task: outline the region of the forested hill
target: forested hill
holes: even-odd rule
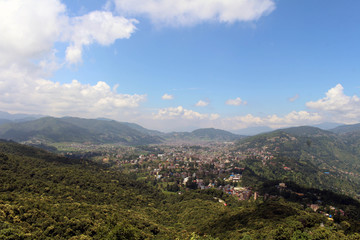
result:
[[[234,134],[223,130],[211,128],[200,129],[189,132],[183,132],[163,133],[159,131],[151,130],[145,128],[135,123],[119,122],[113,120],[99,119],[88,119],[69,117],[59,118],[46,117],[38,119],[24,122],[14,122],[0,123],[0,138],[19,142],[46,143],[72,142],[83,143],[116,143],[128,145],[142,145],[163,143],[180,142],[191,144],[195,144],[205,142],[221,142],[234,141],[243,138],[244,136]]]
[[[0,239],[68,239],[74,236],[79,236],[76,239],[101,239],[115,239],[119,231],[123,231],[125,238],[140,235],[145,238],[153,236],[160,231],[165,235],[170,232],[153,220],[154,215],[166,223],[166,214],[158,216],[157,208],[164,198],[161,192],[143,183],[132,180],[118,171],[113,171],[103,166],[82,160],[71,160],[51,154],[39,149],[10,142],[0,141],[0,148],[0,233]],[[141,229],[133,227],[134,223],[141,225]],[[145,205],[150,207],[145,209]]]
[[[165,141],[177,141],[182,142],[180,141],[186,142],[190,144],[192,143],[203,142],[230,142],[238,140],[245,137],[245,136],[234,134],[230,132],[223,130],[212,128],[201,128],[203,129],[198,129],[191,132],[177,132],[169,133],[162,136],[167,140]]]
[[[255,136],[239,141],[236,145],[235,150],[249,153],[254,156],[252,161],[248,161],[247,165],[253,169],[256,173],[269,179],[287,179],[306,186],[323,188],[352,195],[356,195],[360,186],[360,159],[359,150],[360,146],[357,143],[360,139],[355,136],[343,135],[339,135],[329,131],[325,131],[318,128],[310,127],[298,127],[279,130],[268,133]]]
[[[0,138],[9,139],[16,141],[29,141],[52,142],[83,142],[102,143],[119,143],[131,145],[142,145],[161,142],[161,138],[156,136],[151,136],[147,134],[130,127],[125,124],[114,121],[96,120],[92,119],[72,118],[73,117],[59,118],[46,117],[37,120],[19,123],[11,123],[0,125]]]
[[[154,187],[151,180],[137,181],[115,169],[83,160],[71,160],[48,153],[42,150],[12,142],[0,141],[0,239],[168,239],[206,239],[210,240],[219,239],[355,239],[359,238],[360,223],[356,217],[358,203],[349,201],[346,210],[350,216],[334,216],[334,221],[330,221],[322,214],[316,213],[308,208],[304,210],[304,205],[296,202],[290,202],[281,198],[255,201],[240,202],[226,193],[215,189],[205,190],[190,190],[181,194],[162,192]],[[217,200],[222,199],[227,206]]]
[[[198,129],[191,132],[191,136],[192,134],[194,137],[206,139],[217,139],[221,141],[232,141],[243,138],[244,136],[234,134],[230,132],[223,130],[211,128],[204,128],[202,129]]]
[[[342,125],[335,128],[329,130],[331,131],[338,134],[344,134],[357,132],[358,134],[360,131],[360,122],[359,124],[347,125]]]

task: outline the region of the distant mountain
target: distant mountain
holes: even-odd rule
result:
[[[350,125],[342,125],[335,128],[329,130],[329,131],[339,134],[344,134],[356,132],[360,132],[360,123],[356,124]]]
[[[246,136],[237,135],[227,131],[213,128],[204,128],[202,129],[198,129],[191,132],[175,132],[166,134],[163,136],[167,141],[171,141],[189,143],[211,142],[229,142],[241,139],[242,138]]]
[[[160,131],[152,130],[147,129],[137,124],[133,123],[125,122],[120,122],[123,124],[133,129],[143,133],[146,134],[153,136],[161,136],[165,134],[161,132]]]
[[[325,130],[329,130],[337,127],[343,124],[338,123],[328,122],[323,122],[325,123],[315,124],[317,125],[313,125],[311,126],[315,127]]]
[[[59,142],[100,143],[118,143],[130,145],[142,145],[166,142],[201,143],[206,142],[221,142],[234,141],[243,138],[244,136],[234,134],[220,129],[208,128],[200,129],[189,132],[163,133],[159,131],[151,130],[145,128],[135,123],[123,122],[119,122],[107,119],[87,119],[71,117],[56,118],[52,117],[45,117],[39,119],[22,122],[10,122],[10,120],[4,120],[2,125],[0,120],[0,138],[22,142],[42,143],[46,142],[53,143]]]
[[[324,188],[339,192],[348,191],[356,194],[360,185],[360,144],[359,146],[360,137],[351,137],[338,135],[332,132],[313,127],[304,126],[277,130],[269,133],[258,135],[241,140],[236,145],[235,150],[249,154],[254,157],[247,160],[246,165],[260,176],[269,179],[280,179],[293,181],[306,186],[311,187]]]
[[[325,136],[334,135],[332,132],[320,129],[320,128],[308,126],[302,126],[298,127],[294,127],[283,129],[276,130],[276,132],[283,132],[291,134],[297,136],[309,137],[320,136]]]
[[[278,130],[265,126],[261,126],[259,127],[251,127],[243,129],[237,130],[234,132],[241,135],[253,136],[254,135],[270,132],[276,130]],[[329,130],[337,127],[341,125],[342,124],[329,122],[325,122],[320,124],[312,125],[312,127],[314,127],[319,128],[323,130]]]
[[[243,129],[241,129],[234,132],[237,134],[251,136],[263,133],[274,131],[275,130],[271,128],[266,126],[262,126],[258,127],[251,127]]]
[[[191,132],[190,134],[195,137],[201,139],[206,139],[213,140],[211,139],[222,141],[232,141],[243,138],[243,136],[237,135],[227,131],[218,129],[210,128],[204,128],[202,129],[198,129]]]
[[[158,143],[162,140],[160,138],[148,135],[131,128],[124,124],[114,121],[110,121],[87,119],[67,117],[65,118],[58,118],[47,117],[36,120],[20,123],[11,123],[0,125],[0,138],[9,139],[16,141],[28,141],[63,142],[74,142],[111,143],[120,143],[132,145],[141,145],[154,143]]]
[[[44,117],[44,115],[34,114],[11,114],[7,112],[0,111],[0,119],[4,119],[16,122],[20,122],[29,121],[37,119]]]
[[[0,119],[0,125],[7,123],[13,122],[11,120],[5,119]]]

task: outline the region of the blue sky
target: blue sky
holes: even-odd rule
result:
[[[358,97],[360,89],[360,28],[359,1],[305,0],[223,0],[209,2],[205,0],[113,0],[109,1],[69,0],[35,0],[33,6],[27,6],[25,0],[15,0],[11,3],[0,0],[0,11],[17,13],[15,18],[0,14],[0,29],[10,37],[0,37],[0,75],[0,110],[16,113],[38,113],[60,117],[68,115],[91,118],[106,117],[122,121],[136,122],[146,127],[165,131],[186,130],[203,127],[212,127],[235,131],[251,127],[267,126],[273,128],[317,124],[323,122],[355,123],[360,122],[360,101]],[[21,44],[29,39],[25,46]],[[25,32],[26,36],[18,33]]]

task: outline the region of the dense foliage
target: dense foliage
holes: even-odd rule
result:
[[[359,165],[360,157],[360,150],[358,142],[360,138],[350,138],[349,135],[344,136],[312,127],[299,127],[280,130],[265,134],[258,135],[239,142],[236,146],[236,151],[252,151],[270,154],[273,158],[266,161],[258,155],[255,155],[246,159],[246,166],[250,168],[258,175],[268,179],[288,181],[293,181],[304,186],[316,188],[327,189],[340,193],[355,196],[360,193],[360,170]]]
[[[263,200],[241,202],[221,191],[215,189],[201,190],[189,190],[180,194],[161,191],[153,187],[151,182],[137,181],[115,169],[83,160],[73,160],[56,156],[45,151],[11,142],[0,142],[0,239],[217,239],[359,239],[357,215],[348,214],[332,221],[323,215],[315,212],[301,202],[292,201],[279,196]],[[348,203],[356,206],[357,201]],[[268,189],[273,188],[271,183]]]

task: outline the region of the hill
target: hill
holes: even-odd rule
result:
[[[197,239],[287,239],[356,239],[360,224],[352,215],[357,212],[358,202],[348,201],[349,216],[336,216],[331,222],[325,216],[308,209],[304,210],[304,206],[300,203],[288,201],[281,198],[264,201],[239,202],[229,195],[214,189],[203,191],[189,191],[180,195],[161,192],[152,186],[151,181],[139,181],[123,174],[118,170],[84,160],[72,160],[54,155],[42,150],[12,142],[0,141],[0,222],[0,239]],[[226,201],[227,207],[219,202],[218,197]]]
[[[27,141],[38,142],[36,141],[53,143],[56,142],[78,142],[82,143],[86,142],[99,143],[119,143],[131,145],[141,145],[155,143],[159,143],[161,139],[138,131],[123,124],[115,121],[95,120],[91,119],[71,118],[73,117],[59,118],[46,117],[37,120],[19,123],[14,123],[4,124],[0,126],[0,138],[9,139],[20,142]]]
[[[159,131],[151,130],[145,128],[135,123],[121,122],[105,119],[87,119],[71,117],[58,118],[48,117],[38,119],[24,122],[8,122],[0,125],[0,138],[21,142],[36,143],[55,143],[66,142],[89,143],[116,143],[128,145],[140,145],[177,142],[192,144],[214,142],[223,142],[234,141],[243,138],[244,136],[234,134],[223,130],[211,128],[198,129],[192,132],[185,132],[163,133]]]
[[[220,141],[233,141],[241,138],[244,136],[237,135],[227,131],[218,129],[210,128],[205,128],[201,129],[198,129],[191,132],[191,135],[195,137],[193,138],[206,139],[214,139]]]
[[[165,138],[167,142],[180,142],[184,143],[193,144],[211,142],[232,142],[245,137],[241,135],[234,134],[230,132],[223,130],[211,128],[204,128],[202,129],[198,129],[191,132],[176,132],[170,133],[163,135],[163,138]]]
[[[41,117],[45,117],[43,115],[35,114],[11,114],[7,112],[0,111],[0,119],[7,120],[11,122],[22,122],[29,121],[41,118]]]
[[[333,136],[336,134],[333,134],[329,131],[323,130],[319,128],[315,127],[307,126],[302,126],[298,127],[294,127],[283,129],[276,130],[276,132],[284,132],[295,136],[304,137],[314,137],[329,136]]]
[[[147,134],[153,136],[162,136],[165,134],[161,132],[160,131],[152,130],[147,129],[137,124],[133,123],[125,122],[120,122],[123,124],[129,127],[145,134]]]
[[[7,119],[0,119],[0,125],[7,123],[11,123],[11,121]]]
[[[330,189],[337,192],[353,195],[359,194],[358,190],[360,185],[360,168],[358,163],[360,162],[359,145],[350,144],[348,139],[331,132],[312,127],[298,127],[272,131],[274,132],[262,134],[244,139],[238,142],[235,150],[249,154],[252,158],[247,159],[247,166],[260,176],[270,179],[280,179],[293,181],[304,186],[326,189]]]
[[[349,133],[360,132],[360,122],[359,124],[347,125],[342,125],[332,129],[330,129],[330,131],[338,134],[345,134]]]

